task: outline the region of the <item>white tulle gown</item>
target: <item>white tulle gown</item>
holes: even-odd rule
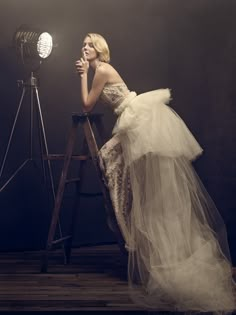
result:
[[[109,189],[117,220],[126,243],[129,255],[128,271],[130,292],[133,300],[151,310],[166,310],[229,313],[235,309],[235,284],[232,278],[232,271],[225,227],[221,217],[214,204],[191,165],[191,161],[195,159],[202,153],[202,149],[180,117],[167,105],[170,99],[170,91],[166,89],[161,89],[145,93],[137,96],[135,92],[130,92],[124,83],[105,85],[101,98],[112,107],[118,116],[113,132],[115,136],[100,149],[100,162]]]

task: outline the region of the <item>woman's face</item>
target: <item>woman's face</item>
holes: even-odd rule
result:
[[[98,54],[93,45],[92,41],[90,37],[86,37],[84,40],[82,50],[82,54],[86,54],[85,55],[88,61],[92,61],[98,57]]]

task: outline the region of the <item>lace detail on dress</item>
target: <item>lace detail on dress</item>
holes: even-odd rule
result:
[[[100,97],[101,101],[107,104],[113,108],[111,109],[116,109],[123,101],[130,92],[125,83],[123,82],[119,83],[117,83],[111,84],[107,83],[104,87]]]
[[[130,222],[130,213],[132,205],[132,195],[130,183],[129,171],[127,167],[124,162],[121,144],[118,136],[114,136],[103,146],[98,155],[100,167],[102,171],[104,183],[108,189],[118,225],[126,243],[126,248],[132,244],[128,244],[128,240],[130,240],[129,230]],[[113,230],[112,226],[109,227]]]

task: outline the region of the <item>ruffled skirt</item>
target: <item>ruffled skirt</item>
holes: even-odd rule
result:
[[[114,131],[114,137],[102,147],[99,154],[101,166],[110,194],[117,220],[126,243],[129,255],[128,270],[129,287],[132,298],[139,304],[149,309],[156,310],[166,310],[229,313],[235,309],[235,286],[232,276],[230,257],[224,223],[219,213],[209,195],[206,191],[190,162],[202,153],[202,149],[180,117],[167,104],[170,99],[170,91],[167,89],[150,92],[138,95],[131,93],[117,109],[118,118]]]

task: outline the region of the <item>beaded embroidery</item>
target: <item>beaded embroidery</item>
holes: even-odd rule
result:
[[[101,101],[107,104],[108,104],[114,109],[118,107],[130,92],[127,87],[125,83],[121,82],[122,83],[109,84],[109,83],[105,85],[102,92],[100,97]]]

